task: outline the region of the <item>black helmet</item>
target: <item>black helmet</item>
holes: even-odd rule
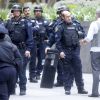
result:
[[[6,29],[4,25],[0,24],[0,39],[4,39],[6,33],[7,34],[8,34],[8,30]]]
[[[43,12],[43,10],[41,6],[40,5],[36,5],[38,6],[35,6],[33,11],[36,12],[34,11],[39,11]]]
[[[22,13],[22,7],[20,5],[17,4],[13,5],[13,6],[11,10],[11,13],[13,13],[13,11],[18,10]]]
[[[60,6],[62,7],[58,7],[57,12],[57,14],[61,14],[62,11],[69,11],[69,8],[65,6]]]
[[[8,30],[6,29],[4,25],[0,24],[0,34],[8,34]]]

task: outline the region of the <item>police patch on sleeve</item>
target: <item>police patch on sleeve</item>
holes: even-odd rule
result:
[[[58,31],[58,27],[55,27],[55,32],[57,32]]]

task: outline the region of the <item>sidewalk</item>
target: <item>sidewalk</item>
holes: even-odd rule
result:
[[[77,89],[75,83],[71,90],[71,95],[65,95],[64,92],[64,88],[62,87],[55,87],[51,89],[44,88],[40,88],[40,81],[37,83],[29,83],[29,82],[28,80],[27,89],[27,95],[23,96],[19,96],[19,87],[17,87],[16,91],[16,95],[11,96],[10,100],[94,100],[94,98],[88,97],[88,94],[91,94],[92,82],[92,75],[90,74],[83,74],[84,81],[85,85],[85,88],[89,93],[85,95],[82,95],[77,93]],[[100,100],[100,98],[96,98],[96,100]],[[27,75],[28,77],[28,72]]]

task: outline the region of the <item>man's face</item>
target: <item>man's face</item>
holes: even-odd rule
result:
[[[26,8],[28,9],[24,9],[23,13],[24,13],[25,16],[30,16],[30,8]]]
[[[68,23],[72,22],[70,14],[69,16],[65,16],[65,18],[64,18],[67,23]]]
[[[34,12],[35,17],[41,17],[42,16],[42,12],[39,10],[38,10]]]
[[[14,18],[15,17],[19,17],[21,14],[22,13],[18,10],[14,10],[13,13]]]
[[[67,11],[66,11],[62,13],[62,16],[65,22],[70,23],[72,22],[71,13]]]

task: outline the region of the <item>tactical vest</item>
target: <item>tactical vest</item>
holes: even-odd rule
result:
[[[25,20],[23,19],[19,19],[21,20],[15,21],[14,19],[10,19],[12,20],[9,20],[8,24],[9,36],[10,36],[13,43],[17,43],[24,42],[25,41],[27,36],[26,35],[26,31]]]
[[[36,20],[36,23],[39,27],[39,29],[37,33],[36,34],[36,41],[39,43],[43,42],[47,37],[47,33],[46,29],[47,25],[47,21],[46,21],[43,19],[39,20]]]
[[[91,47],[100,47],[100,24],[98,23],[97,23],[99,30],[97,34],[94,34],[93,40],[91,42]]]
[[[79,43],[78,32],[76,28],[76,24],[72,24],[70,25],[64,24],[63,27],[62,39],[62,43],[64,43],[64,45],[70,47],[68,46],[72,47],[70,46],[75,46],[79,45]]]

